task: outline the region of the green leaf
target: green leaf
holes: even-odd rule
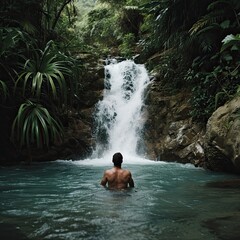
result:
[[[222,40],[223,44],[221,50],[221,52],[225,51],[228,48],[235,46],[235,48],[236,48],[240,47],[240,34],[235,35],[231,34],[229,35],[228,35]]]
[[[222,29],[226,29],[230,27],[230,20],[225,20],[225,21],[220,24],[220,25]]]
[[[225,54],[224,56],[223,54],[223,59],[228,62],[233,60],[233,57],[229,54]]]

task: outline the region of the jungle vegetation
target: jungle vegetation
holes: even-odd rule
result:
[[[149,69],[160,72],[162,87],[168,89],[169,93],[179,91],[186,88],[192,92],[191,105],[193,118],[197,121],[205,123],[215,109],[240,92],[240,4],[239,0],[114,0],[18,0],[2,0],[0,8],[0,113],[0,147],[3,155],[10,151],[8,146],[13,146],[19,150],[23,149],[31,155],[31,151],[36,148],[47,148],[64,137],[64,120],[67,116],[68,108],[74,104],[74,96],[81,98],[80,93],[83,79],[79,80],[85,64],[77,55],[83,52],[94,55],[98,58],[105,58],[109,56],[120,56],[128,58],[134,58],[138,61],[147,64]]]

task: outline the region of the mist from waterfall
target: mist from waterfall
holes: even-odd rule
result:
[[[119,63],[113,61],[109,64],[105,66],[105,88],[102,100],[97,103],[95,116],[96,124],[95,136],[96,138],[96,147],[92,157],[102,158],[100,157],[111,155],[116,152],[121,152],[125,156],[137,157],[142,150],[141,144],[141,133],[144,123],[144,97],[145,91],[150,82],[147,72],[143,64],[135,64],[132,60],[127,60]]]

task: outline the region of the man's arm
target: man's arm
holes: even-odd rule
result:
[[[134,181],[133,181],[131,173],[130,174],[129,178],[129,182],[128,182],[130,187],[134,187]]]
[[[105,171],[104,174],[100,184],[103,186],[106,186],[107,182],[108,182],[107,177],[107,175]]]

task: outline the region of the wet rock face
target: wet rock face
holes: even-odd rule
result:
[[[98,101],[101,100],[104,88],[104,67],[103,63],[96,63],[94,58],[90,65],[86,67],[86,74],[84,74],[84,78],[79,81],[84,81],[82,93],[80,100],[79,105],[70,111],[68,117],[68,126],[66,130],[65,137],[65,141],[60,151],[60,155],[65,159],[67,158],[76,159],[82,159],[87,157],[91,154],[92,148],[94,144],[93,133],[94,116],[95,106]]]
[[[144,135],[145,143],[147,147],[147,155],[152,159],[156,159],[166,161],[176,161],[184,163],[188,163],[190,162],[197,165],[202,165],[204,158],[203,144],[204,128],[192,122],[192,119],[190,115],[190,106],[188,101],[190,94],[184,91],[174,95],[168,95],[158,87],[157,83],[153,83],[150,89],[146,101],[148,112],[148,117],[146,120]]]
[[[240,173],[240,117],[240,97],[237,97],[215,111],[208,121],[207,125],[205,141],[204,148],[206,155],[206,161],[209,166],[212,170],[223,171],[236,172]]]
[[[181,93],[171,95],[165,90],[161,89],[161,85],[157,82],[153,82],[148,93],[146,100],[147,115],[143,139],[145,140],[146,150],[146,155],[150,158],[155,160],[174,161],[185,163],[190,163],[216,171],[240,173],[240,96],[234,99],[215,111],[208,121],[207,126],[193,122],[190,113],[191,109],[188,100],[191,94],[183,90]]]

